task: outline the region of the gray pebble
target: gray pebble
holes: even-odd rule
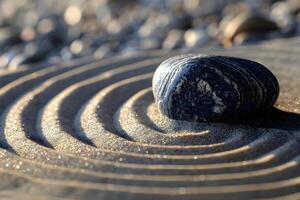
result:
[[[184,34],[184,39],[186,47],[191,48],[200,47],[207,43],[209,39],[207,32],[203,29],[202,28],[200,29],[191,29],[187,30]]]
[[[169,50],[179,48],[183,43],[183,31],[175,29],[174,29],[170,31],[167,36],[163,42],[162,47],[164,49],[171,49]]]

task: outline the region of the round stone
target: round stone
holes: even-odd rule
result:
[[[190,121],[230,121],[242,117],[248,116],[271,108],[275,102],[279,94],[279,85],[275,76],[264,66],[256,62],[244,59],[232,57],[205,55],[190,55],[183,55],[170,58],[160,64],[155,73],[152,82],[154,97],[157,104],[162,114],[172,119]]]

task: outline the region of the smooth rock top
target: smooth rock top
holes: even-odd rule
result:
[[[242,117],[246,117],[251,115],[271,108],[275,102],[279,94],[279,85],[275,76],[264,66],[256,62],[249,60],[233,57],[216,56],[206,55],[182,55],[170,58],[161,63],[155,72],[152,82],[154,97],[161,113],[172,119],[188,121],[230,121]]]

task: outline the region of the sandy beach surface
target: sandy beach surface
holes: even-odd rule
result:
[[[0,74],[0,109],[1,113],[0,150],[0,198],[5,199],[154,199],[232,199],[297,199],[300,185],[300,142],[299,138],[300,122],[300,65],[300,38],[272,40],[245,47],[235,47],[228,50],[209,48],[193,50],[198,53],[227,55],[248,58],[260,62],[270,69],[277,76],[280,86],[280,96],[273,110],[245,123],[239,124],[174,122],[161,115],[155,106],[151,88],[151,81],[154,71],[161,61],[168,57],[187,52],[177,51],[167,52],[162,50],[123,55],[97,60],[89,56],[46,67],[22,69],[11,72],[7,71]]]

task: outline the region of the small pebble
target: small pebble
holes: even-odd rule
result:
[[[64,17],[64,18],[67,24],[71,25],[75,25],[79,23],[81,19],[82,15],[82,12],[79,6],[74,4],[75,5],[71,5],[65,10]]]
[[[292,13],[292,11],[288,3],[284,2],[278,2],[272,5],[270,14],[272,19],[275,21],[280,28],[280,30],[284,35],[288,35],[293,34],[293,33],[296,29],[296,22],[295,18]]]
[[[161,46],[161,41],[159,39],[155,38],[146,38],[148,39],[143,39],[145,40],[141,41],[140,46],[141,49],[146,50],[150,50],[159,49]]]
[[[47,57],[47,56],[50,52],[52,48],[52,44],[46,39],[42,39],[40,40],[28,43],[25,45],[23,51],[14,58],[13,58],[9,64],[8,68],[12,69],[18,67],[16,66],[22,65],[40,62],[41,61],[45,58]]]
[[[104,58],[105,57],[109,55],[111,51],[111,46],[108,44],[104,44],[96,50],[95,51],[93,56],[98,59]]]
[[[184,34],[184,39],[186,47],[190,48],[199,47],[200,47],[207,43],[209,39],[208,35],[204,29],[188,29]]]
[[[236,45],[241,45],[257,43],[264,40],[270,39],[272,36],[271,34],[259,33],[238,33],[240,34],[236,35],[233,41],[233,44]]]
[[[19,32],[16,28],[9,27],[5,27],[1,28],[0,26],[0,47],[3,46],[7,46],[15,44],[21,42],[21,40]],[[1,48],[0,50],[1,52]]]
[[[289,5],[289,6],[294,14],[296,14],[300,12],[300,1],[298,0],[287,0],[287,2]]]
[[[183,31],[175,29],[173,30],[171,30],[168,34],[163,43],[162,46],[163,49],[175,49],[180,47],[183,41]]]
[[[230,47],[235,36],[241,33],[267,33],[278,30],[278,27],[276,23],[271,20],[267,17],[257,12],[250,11],[252,12],[245,12],[238,15],[228,22],[227,21],[226,25],[222,31],[223,33],[223,43],[225,47]]]

